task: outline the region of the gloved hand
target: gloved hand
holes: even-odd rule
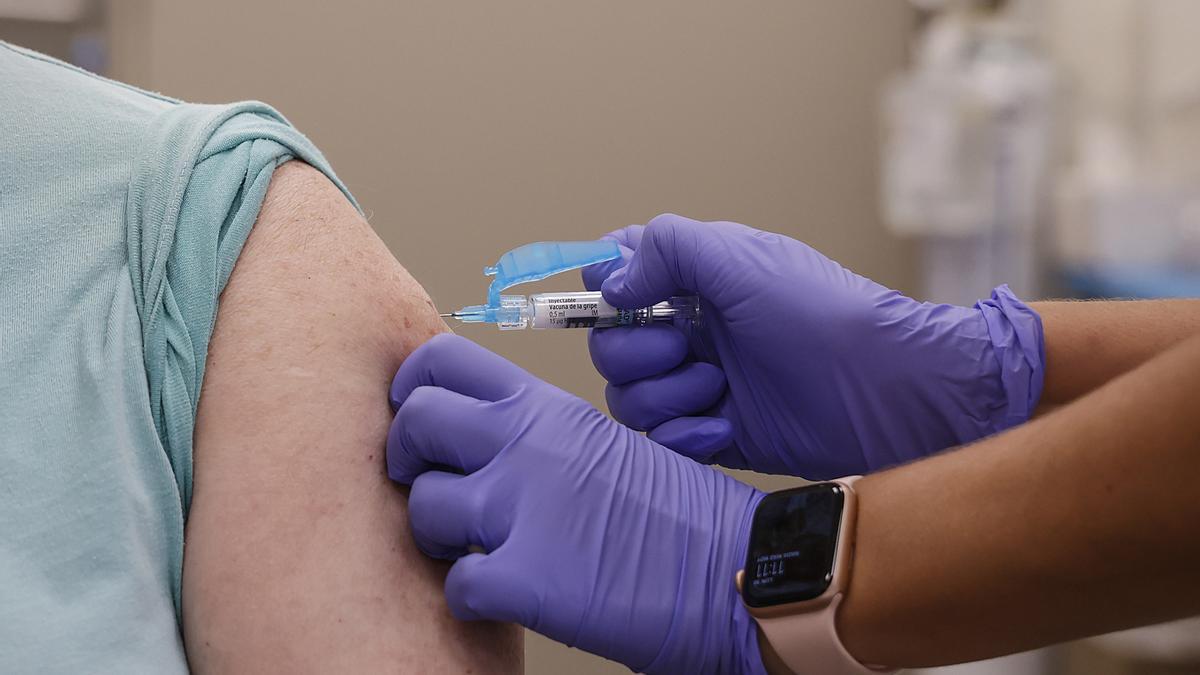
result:
[[[976,439],[1028,420],[1038,402],[1045,368],[1041,319],[1003,285],[972,308],[918,302],[855,274],[797,240],[730,222],[700,222],[670,214],[610,234],[626,249],[624,259],[585,268],[583,275],[588,290],[602,289],[605,300],[618,308],[644,308],[675,294],[695,293],[701,297],[702,323],[687,336],[670,326],[593,330],[589,339],[594,365],[609,382],[606,392],[612,416],[664,445],[699,460],[735,467],[821,479],[869,472]]]
[[[459,336],[439,335],[415,351],[399,369],[391,389],[392,405],[398,408],[387,443],[389,476],[412,486],[409,511],[414,538],[425,554],[456,560],[446,580],[445,594],[455,617],[516,622],[556,640],[620,662],[637,671],[649,673],[763,672],[755,625],[737,595],[733,578],[744,562],[750,518],[763,493],[683,457],[612,421],[587,403],[537,379],[515,365]],[[465,553],[473,545],[486,553]]]

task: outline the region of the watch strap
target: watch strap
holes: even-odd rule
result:
[[[840,484],[847,493],[839,536],[834,583],[838,586],[837,591],[823,607],[793,614],[774,617],[756,617],[765,637],[785,665],[796,675],[873,675],[895,671],[891,669],[862,664],[845,648],[837,632],[836,617],[838,609],[845,596],[844,590],[852,563],[857,515],[857,498],[852,486],[862,476],[847,476],[830,482]]]
[[[837,632],[836,623],[836,613],[845,595],[839,593],[823,608],[816,611],[771,618],[759,617],[757,621],[767,640],[783,662],[796,675],[877,675],[891,670],[871,667],[860,663],[846,650]]]

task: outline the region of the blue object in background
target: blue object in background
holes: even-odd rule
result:
[[[1170,298],[1200,298],[1200,271],[1147,267],[1079,266],[1064,269],[1063,276],[1066,286],[1078,298],[1116,298],[1139,299]]]

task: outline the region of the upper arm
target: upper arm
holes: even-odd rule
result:
[[[358,672],[385,670],[513,672],[520,667],[519,635],[513,627],[454,621],[440,593],[445,566],[421,556],[409,538],[403,492],[387,480],[382,450],[391,415],[386,394],[389,380],[406,355],[431,335],[447,330],[421,287],[405,272],[339,191],[319,172],[297,161],[277,169],[256,223],[222,298],[209,353],[195,432],[193,499],[187,524],[183,587],[184,636],[190,665],[196,670]]]

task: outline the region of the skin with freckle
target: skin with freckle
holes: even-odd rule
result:
[[[382,451],[391,414],[386,396],[389,380],[406,355],[431,336],[447,330],[421,287],[402,268],[336,188],[320,173],[296,161],[278,168],[256,224],[223,295],[208,360],[195,434],[194,495],[186,533],[183,588],[184,636],[190,667],[196,672],[362,672],[515,673],[521,670],[520,634],[511,626],[454,621],[441,595],[445,566],[421,556],[413,544],[407,526],[405,493],[387,480]]]

